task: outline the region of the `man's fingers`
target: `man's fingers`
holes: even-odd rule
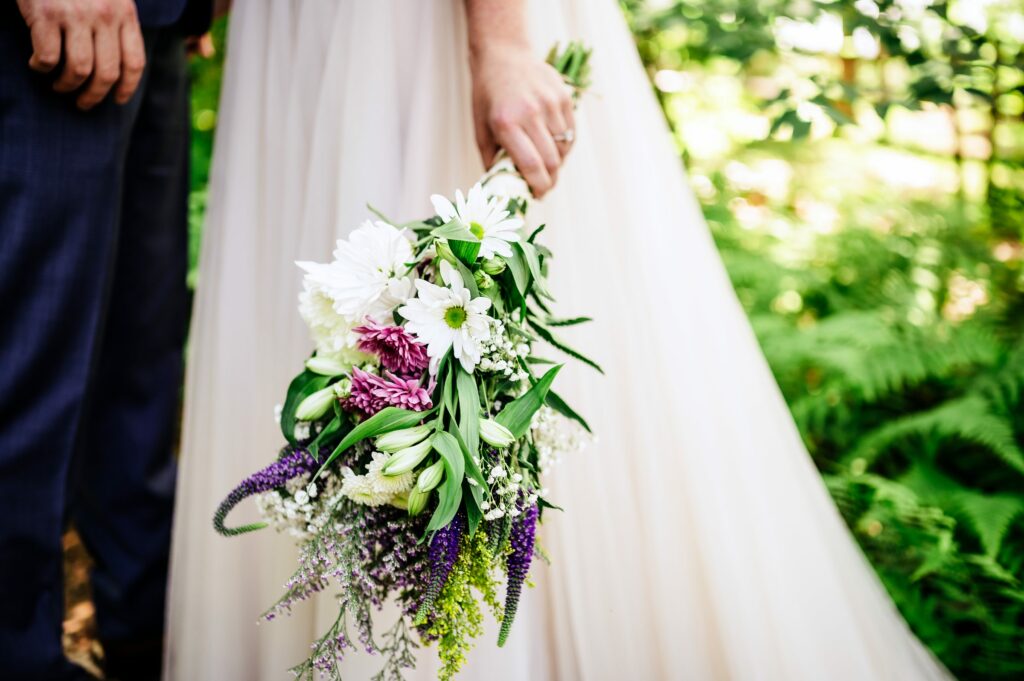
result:
[[[545,163],[529,135],[521,127],[515,126],[503,130],[498,139],[499,143],[509,154],[513,162],[529,185],[534,195],[539,198],[551,188],[552,184],[551,178],[546,168]]]
[[[115,91],[115,100],[120,104],[124,104],[131,99],[140,82],[146,63],[145,47],[139,26],[136,21],[129,21],[122,25],[120,31],[120,49],[121,59],[120,80]]]
[[[186,39],[186,51],[189,56],[197,56],[204,59],[208,59],[215,56],[216,52],[212,37],[209,32],[199,36],[191,36]]]
[[[33,53],[29,61],[29,65],[33,70],[44,73],[52,71],[60,61],[61,51],[61,31],[56,24],[44,20],[34,21],[31,27],[31,39],[33,47]]]
[[[53,87],[57,92],[70,92],[81,86],[92,73],[94,61],[93,38],[91,30],[81,25],[71,24],[64,29],[64,69]]]
[[[91,77],[86,88],[78,97],[77,104],[81,109],[90,109],[104,99],[119,78],[121,69],[121,49],[119,33],[115,26],[110,25],[100,27],[95,34],[94,47],[94,65]]]

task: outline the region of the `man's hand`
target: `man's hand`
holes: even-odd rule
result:
[[[68,93],[81,89],[76,101],[80,109],[87,110],[101,102],[113,88],[115,100],[120,104],[128,102],[140,83],[146,60],[144,44],[134,0],[17,0],[19,8],[29,28],[34,51],[29,61],[30,68],[45,74],[55,69],[63,57],[64,67],[53,86],[57,92]]]

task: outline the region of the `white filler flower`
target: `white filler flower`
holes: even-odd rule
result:
[[[405,328],[427,346],[427,354],[436,362],[452,347],[454,355],[471,374],[481,357],[482,343],[489,338],[490,328],[487,313],[492,301],[485,297],[471,298],[471,294],[464,284],[461,274],[446,261],[440,261],[441,277],[448,287],[443,287],[421,280],[414,282],[419,296],[398,309],[399,314],[409,321]]]
[[[413,255],[412,246],[403,231],[387,223],[367,221],[351,233],[347,240],[339,240],[334,254],[335,260],[327,265],[303,261],[297,264],[307,272],[305,282],[307,289],[317,290],[330,299],[334,310],[352,324],[359,324],[369,317],[379,322],[388,318],[393,309],[407,300],[413,294],[413,278],[407,274]]]
[[[512,257],[511,242],[520,241],[521,237],[518,231],[524,222],[519,218],[511,216],[506,209],[507,199],[504,203],[497,197],[490,197],[479,183],[471,188],[465,198],[460,191],[456,191],[456,200],[454,204],[445,197],[433,194],[431,201],[439,217],[447,223],[456,217],[481,241],[480,258],[492,258],[495,254],[507,257]]]
[[[501,205],[507,205],[511,199],[526,200],[530,199],[530,192],[527,184],[518,173],[514,165],[510,159],[506,158],[494,165],[482,182],[484,191],[489,198],[498,200]]]

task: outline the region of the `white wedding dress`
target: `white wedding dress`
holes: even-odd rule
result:
[[[565,314],[590,314],[598,321],[571,334],[571,340],[604,364],[606,377],[571,363],[559,378],[559,390],[597,427],[600,443],[564,461],[549,479],[553,499],[567,510],[547,515],[540,535],[554,563],[533,567],[538,588],[528,591],[507,647],[495,648],[493,630],[479,641],[461,678],[494,680],[911,680],[949,677],[909,631],[845,527],[813,466],[734,293],[699,211],[615,0],[534,0],[530,11],[532,38],[540,54],[556,40],[581,39],[593,47],[593,92],[579,106],[577,143],[553,193],[530,211],[532,220],[551,223],[542,240],[554,250],[551,285]],[[293,541],[270,531],[228,539],[214,535],[210,520],[217,503],[246,475],[270,462],[281,442],[272,412],[311,346],[295,306],[301,277],[293,261],[327,259],[335,242],[367,216],[366,201],[401,220],[430,215],[429,195],[468,187],[482,171],[474,142],[462,0],[295,0],[235,2],[188,367],[185,424],[169,605],[168,678],[177,681],[287,679],[334,608],[330,596],[298,606],[292,618],[256,625],[295,565]],[[380,659],[357,653],[343,667],[347,679],[362,681],[378,670]],[[432,679],[437,667],[433,650],[425,649],[409,679]]]

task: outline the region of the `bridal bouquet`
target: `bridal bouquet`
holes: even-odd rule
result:
[[[436,214],[423,221],[399,225],[379,215],[338,242],[332,263],[298,262],[305,273],[299,308],[317,348],[291,383],[279,417],[285,445],[276,461],[242,482],[219,507],[213,522],[220,534],[236,535],[270,525],[294,535],[301,543],[299,565],[280,600],[264,615],[267,620],[333,584],[340,588],[337,619],[313,645],[309,659],[291,671],[306,679],[318,672],[340,678],[338,662],[351,648],[381,653],[384,661],[378,680],[401,678],[401,669],[413,667],[416,640],[437,644],[444,679],[459,671],[472,640],[482,633],[481,603],[501,622],[498,645],[506,641],[537,545],[534,531],[547,503],[541,477],[562,453],[582,446],[590,427],[551,387],[562,366],[533,354],[540,340],[598,369],[596,364],[558,340],[552,328],[586,322],[587,318],[553,318],[546,275],[551,253],[537,241],[543,226],[526,235],[523,228],[529,193],[525,183],[508,160],[500,162],[464,195],[430,197]],[[549,59],[579,92],[585,84],[589,52],[574,44]],[[226,516],[240,501],[254,495],[264,522],[232,528],[225,526]],[[390,600],[397,604],[395,624],[375,640],[371,614]]]

